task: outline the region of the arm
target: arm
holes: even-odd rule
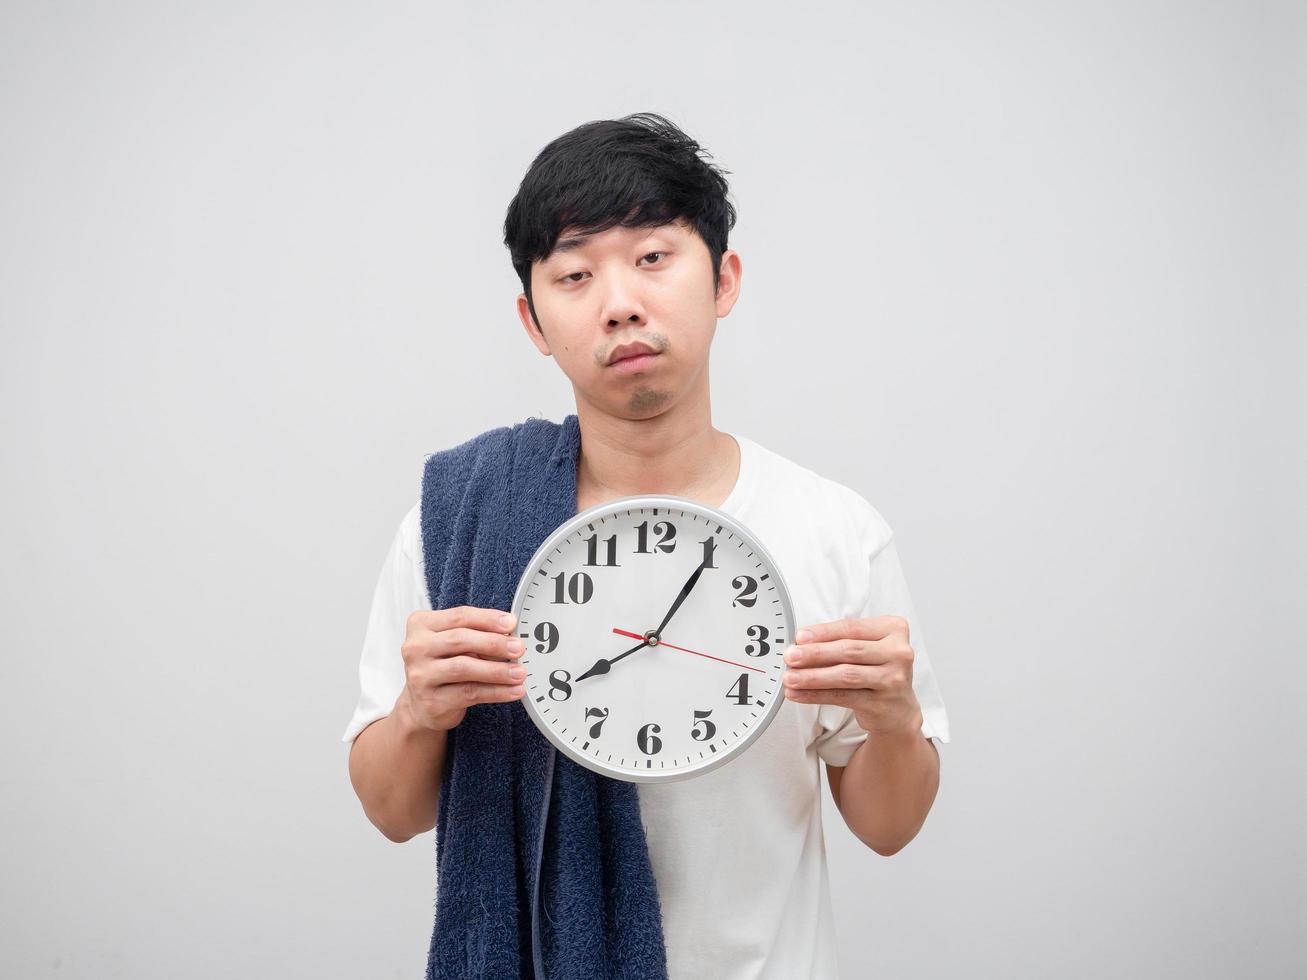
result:
[[[842,668],[813,687],[836,687],[851,683],[855,691],[830,691],[821,699],[850,707],[858,726],[867,733],[844,766],[826,766],[834,800],[851,832],[883,857],[895,854],[917,836],[936,798],[940,775],[938,748],[926,732],[948,741],[948,720],[923,635],[889,528],[872,512],[878,532],[874,534],[866,598],[861,607],[863,618],[839,624],[832,638],[844,641],[845,656],[815,657],[818,665],[843,662]]]
[[[407,690],[398,699],[390,714],[368,725],[355,739],[349,755],[350,779],[369,820],[391,841],[400,844],[435,827],[437,818],[439,797],[448,733],[416,725],[410,709]]]
[[[883,857],[896,853],[917,835],[936,797],[939,780],[939,759],[937,747],[917,729],[902,735],[869,734],[853,755],[846,767],[826,765],[832,795],[847,825],[861,841]]]

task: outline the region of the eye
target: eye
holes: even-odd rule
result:
[[[578,271],[573,273],[567,274],[556,280],[560,283],[573,284],[580,281],[579,277],[586,275],[586,273]],[[644,255],[641,259],[647,259],[653,256],[665,256],[670,253],[666,251],[654,251]],[[662,264],[660,262],[651,264]]]

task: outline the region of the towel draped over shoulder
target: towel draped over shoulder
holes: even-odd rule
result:
[[[521,701],[474,704],[448,738],[435,833],[437,873],[435,920],[428,955],[427,980],[667,980],[660,905],[634,784],[597,774],[560,754],[531,721]],[[576,464],[580,446],[578,419],[573,413],[560,424],[537,418],[491,430],[425,459],[421,499],[421,524],[427,585],[433,610],[463,605],[509,610],[522,572],[544,539],[577,512]]]

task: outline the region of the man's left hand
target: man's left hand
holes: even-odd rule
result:
[[[840,705],[852,709],[860,727],[872,734],[903,734],[920,730],[924,719],[912,686],[913,651],[909,641],[909,623],[896,615],[870,618],[848,618],[805,627],[795,637],[797,644],[786,651],[785,695],[796,702]]]

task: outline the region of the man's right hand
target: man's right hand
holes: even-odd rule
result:
[[[406,684],[402,699],[413,721],[420,727],[436,731],[448,731],[459,725],[472,703],[518,701],[524,694],[525,669],[516,663],[526,646],[520,638],[509,636],[516,622],[509,614],[509,622],[501,624],[499,620],[505,611],[465,605],[442,610],[417,610],[407,619],[407,634],[401,650],[405,666]]]

